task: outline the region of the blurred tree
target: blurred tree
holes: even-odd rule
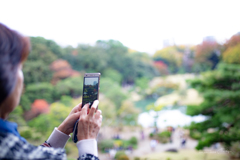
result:
[[[153,66],[151,58],[145,53],[137,52],[132,53],[128,53],[128,48],[118,41],[114,40],[110,40],[106,41],[102,40],[98,40],[94,46],[86,45],[82,44],[75,48],[69,46],[64,49],[64,59],[68,61],[74,69],[78,71],[89,72],[99,72],[103,74],[103,76],[113,74],[117,74],[111,71],[114,70],[121,74],[121,84],[132,84],[135,82],[136,78],[140,78],[145,76],[151,78],[158,74],[154,66]],[[110,74],[108,73],[110,68]],[[113,79],[116,80],[116,78]]]
[[[48,49],[49,50],[59,58],[61,58],[63,55],[63,51],[61,47],[55,42],[52,40],[48,40],[42,37],[32,37],[31,36],[30,41],[31,39],[32,49],[35,49],[32,47],[35,47],[35,44],[41,44],[47,47]]]
[[[25,94],[24,93],[21,97],[19,106],[20,105],[22,107],[23,111],[27,111],[31,109],[31,101],[30,101],[28,96]]]
[[[222,57],[224,62],[229,63],[236,64],[240,64],[240,41],[239,44],[234,46],[229,47],[223,54]]]
[[[37,131],[44,134],[42,135],[46,137],[46,138],[50,135],[54,128],[54,127],[58,127],[68,115],[71,111],[72,108],[68,107],[67,108],[64,104],[57,102],[56,102],[52,104],[51,103],[50,110],[49,114],[42,114],[28,122],[29,126],[33,128]]]
[[[105,70],[104,70],[103,74],[100,76],[108,78],[112,80],[120,85],[122,81],[122,77],[123,78],[121,74],[116,70],[109,68]]]
[[[142,91],[144,92],[149,86],[149,79],[148,79],[144,77],[142,78],[140,78],[136,79],[136,83],[135,83],[137,87],[139,87],[141,90]]]
[[[31,84],[27,85],[26,88],[24,95],[28,98],[30,102],[34,102],[34,100],[39,99],[44,99],[48,101],[49,103],[52,102],[53,102],[53,93],[54,89],[52,85],[49,83],[47,83],[43,82],[45,83]]]
[[[31,42],[32,48],[31,52],[28,57],[27,61],[24,64],[23,71],[25,78],[25,84],[35,83],[44,82],[48,82],[51,80],[52,76],[52,72],[49,67],[52,62],[57,59],[58,56],[62,55],[62,51],[61,47],[57,45],[54,41],[43,39],[45,38],[39,37],[31,37]]]
[[[197,72],[205,71],[209,70],[214,69],[219,61],[220,52],[220,48],[221,48],[219,44],[215,41],[203,41],[202,43],[196,46],[196,48],[194,60],[194,71]]]
[[[84,70],[86,72],[103,72],[104,69],[106,69],[108,60],[109,59],[107,55],[104,51],[103,49],[88,45],[86,45],[80,44],[82,45],[78,45],[76,49],[72,48],[66,48],[65,51],[66,52],[64,58],[65,59],[70,63],[74,70],[80,71]]]
[[[103,120],[102,125],[107,126],[116,126],[116,118],[117,112],[115,104],[109,99],[102,95],[101,96],[101,103],[100,101],[98,108],[99,106],[99,108],[102,112]]]
[[[73,106],[72,99],[70,96],[67,96],[63,95],[60,100],[61,103],[68,107],[72,107]]]
[[[240,128],[240,105],[239,107],[240,90],[239,92],[240,86],[239,84],[240,80],[240,65],[234,64],[226,64],[222,63],[218,65],[216,70],[204,73],[200,79],[191,80],[190,82],[191,86],[197,89],[204,98],[204,102],[197,106],[191,106],[191,105],[187,107],[187,114],[192,115],[199,115],[199,114],[207,116],[207,118],[205,121],[198,123],[193,123],[190,127],[190,131],[193,132],[201,133],[201,137],[197,146],[196,145],[196,149],[203,149],[204,147],[208,147],[218,142],[225,144],[227,150],[231,144],[231,143],[240,140],[240,134],[239,136]]]
[[[80,96],[82,94],[83,86],[83,78],[80,76],[76,77],[72,77],[59,81],[58,82],[55,86],[54,89],[53,95],[55,100],[61,99],[59,98],[63,95],[72,96],[70,97],[75,97],[75,98]]]
[[[53,72],[54,72],[53,75],[52,81],[51,79],[52,84],[56,84],[59,80],[64,79],[70,77],[75,77],[80,76],[80,73],[72,69],[71,65],[65,60],[59,59],[51,63],[51,67],[50,67]]]
[[[118,126],[129,125],[137,125],[137,121],[138,115],[140,111],[140,110],[135,107],[133,102],[129,100],[125,100],[125,102],[124,100],[121,106],[117,112],[117,118],[116,116],[117,124]]]
[[[170,73],[176,73],[178,70],[178,66],[179,68],[182,64],[182,60],[183,54],[184,53],[180,52],[182,50],[177,48],[179,47],[173,46],[169,46],[171,47],[167,47],[161,50],[156,51],[154,55],[153,54],[153,58],[156,60],[159,59],[159,58],[164,60],[168,66]]]
[[[9,115],[7,119],[9,121],[15,122],[20,126],[26,126],[26,123],[24,119],[23,118],[23,111],[22,107],[18,106],[9,114]]]
[[[106,78],[101,78],[100,87],[100,92],[104,94],[108,99],[112,100],[112,101],[116,107],[117,111],[121,106],[123,101],[127,99],[128,95],[127,93],[123,91],[120,85],[110,79]]]
[[[233,47],[239,44],[240,44],[240,32],[236,34],[231,37],[224,45],[224,46],[226,49],[230,47]]]
[[[49,67],[49,65],[47,65],[41,60],[36,60],[30,61],[32,60],[27,60],[24,64],[23,70],[24,78],[24,82],[26,85],[36,83],[46,82],[50,82],[52,78],[52,74],[53,74]]]

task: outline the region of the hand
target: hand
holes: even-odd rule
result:
[[[99,103],[99,102],[97,99],[93,104],[89,112],[89,114],[87,114],[88,108],[89,108],[89,104],[84,105],[80,113],[80,116],[78,124],[78,133],[77,135],[78,141],[85,139],[96,139],[101,126],[102,121],[102,117],[101,112],[100,110],[95,111],[97,107]],[[96,111],[96,113],[94,112]]]
[[[66,119],[59,125],[58,130],[68,135],[73,132],[73,128],[75,123],[79,118],[81,109],[82,107],[82,103],[79,104],[72,109],[72,110]]]

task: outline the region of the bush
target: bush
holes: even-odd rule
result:
[[[231,158],[240,158],[240,142],[238,141],[236,142],[232,142],[231,145],[230,150],[230,154]]]
[[[140,160],[140,158],[138,157],[134,157],[134,160]]]
[[[135,137],[131,137],[129,141],[131,145],[137,145],[138,143],[138,139]]]
[[[166,137],[170,138],[171,136],[171,132],[167,131],[164,131],[158,134],[159,137]]]
[[[122,155],[120,156],[115,160],[129,160],[128,156],[126,155]]]
[[[202,136],[200,132],[199,131],[191,130],[190,131],[190,137],[197,140],[200,140]]]
[[[98,147],[100,150],[100,151],[104,152],[106,150],[114,147],[114,141],[112,140],[103,140],[98,143]]]
[[[151,138],[153,138],[154,134],[152,133],[150,133],[149,136]]]
[[[118,151],[115,156],[114,158],[117,160],[129,160],[128,156],[126,155],[125,151]]]
[[[23,138],[27,139],[31,139],[32,137],[32,133],[30,129],[26,129],[28,130],[21,131],[20,134]]]
[[[169,142],[171,136],[171,132],[167,131],[163,131],[163,132],[155,134],[153,133],[150,134],[149,137],[157,140],[162,143],[165,143]]]

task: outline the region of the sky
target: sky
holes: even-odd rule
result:
[[[72,45],[74,48],[80,43],[93,45],[98,40],[107,40],[111,39],[118,40],[129,48],[142,52],[146,52],[152,55],[158,50],[163,48],[163,41],[167,40],[178,45],[196,45],[202,42],[203,38],[207,36],[214,36],[218,42],[223,43],[233,35],[240,31],[239,11],[240,1],[238,0],[146,0],[63,0],[65,1],[57,0],[0,0],[0,22],[15,30],[27,36],[39,36],[53,40],[62,46]]]

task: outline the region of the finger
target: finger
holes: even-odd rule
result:
[[[102,110],[97,110],[97,111],[94,116],[96,118],[94,119],[99,119],[102,112],[100,111]]]
[[[80,117],[80,112],[75,112],[77,113],[72,113],[74,114],[70,115],[71,119],[73,119],[73,121],[77,121]]]
[[[82,105],[82,103],[80,103],[74,107],[71,112],[71,113],[75,113],[81,111]]]
[[[87,115],[87,109],[89,108],[89,104],[85,104],[83,108],[81,110],[80,117],[83,116]]]
[[[102,121],[102,116],[101,114],[98,120],[98,126],[101,127]]]
[[[93,116],[97,107],[99,103],[99,102],[100,101],[96,100],[93,102],[93,106],[92,104],[89,114],[90,117],[94,117]]]

